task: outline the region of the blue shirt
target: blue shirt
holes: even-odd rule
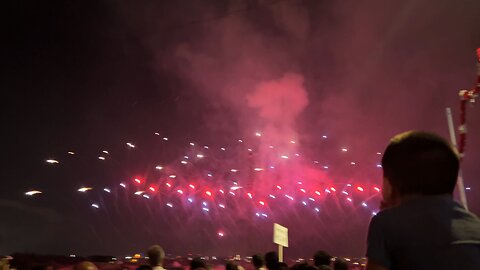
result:
[[[480,269],[480,220],[474,215],[465,210],[462,206],[452,200],[450,196],[424,196],[407,201],[398,206],[383,210],[373,217],[370,223],[367,244],[367,255],[368,259],[391,270],[422,269],[448,270],[457,269],[467,270]]]

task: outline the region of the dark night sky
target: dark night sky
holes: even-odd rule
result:
[[[353,171],[338,154],[338,148],[348,144],[353,159],[374,163],[376,152],[382,151],[390,137],[404,130],[422,129],[448,136],[444,110],[450,106],[458,119],[458,90],[471,87],[475,81],[475,49],[480,46],[480,2],[472,0],[345,1],[285,0],[167,1],[11,1],[2,4],[2,77],[0,84],[2,91],[1,121],[2,129],[0,184],[0,254],[18,251],[67,254],[105,254],[124,255],[143,250],[151,243],[161,243],[171,253],[201,252],[211,254],[247,254],[272,248],[269,222],[258,223],[234,212],[216,219],[194,218],[192,213],[167,213],[159,207],[115,194],[115,200],[104,199],[101,211],[92,211],[87,200],[75,191],[81,185],[114,186],[121,179],[138,174],[151,177],[150,169],[158,163],[169,164],[177,161],[186,143],[192,140],[206,145],[221,146],[252,135],[258,129],[270,134],[270,141],[277,143],[296,137],[301,152],[308,158],[328,161],[332,169],[328,174],[333,179],[364,178],[370,184],[380,184],[379,170],[360,166]],[[368,217],[338,209],[321,221],[311,219],[300,211],[285,214],[281,221],[289,224],[294,245],[289,250],[291,256],[309,255],[316,249],[325,247],[337,255],[362,255]],[[480,202],[476,196],[479,185],[480,114],[478,106],[468,107],[469,134],[463,168],[471,209],[480,214]],[[225,219],[233,220],[230,237],[220,240],[209,235]],[[106,148],[111,152],[111,160],[102,162],[95,158]],[[139,144],[137,152],[125,151],[127,140]],[[45,194],[26,198],[24,191],[40,189]],[[267,90],[271,82],[285,90],[279,94]],[[44,160],[56,156],[62,163],[50,167]],[[152,134],[157,131],[170,139],[168,146]],[[326,146],[320,142],[321,134],[327,134],[331,140]],[[73,161],[67,161],[70,149],[78,153]],[[294,84],[299,77],[303,84]]]

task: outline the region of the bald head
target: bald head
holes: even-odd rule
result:
[[[165,255],[164,251],[162,247],[158,245],[153,245],[148,249],[147,254],[149,258],[149,262],[151,266],[155,266],[162,265]]]
[[[79,263],[74,266],[74,270],[98,270],[98,268],[93,263],[88,261],[84,261]]]

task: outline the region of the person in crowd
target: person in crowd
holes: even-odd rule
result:
[[[456,184],[459,168],[459,157],[455,149],[451,147],[447,141],[435,134],[431,133],[415,131],[409,131],[398,135],[392,138],[382,157],[383,177],[383,210],[373,217],[370,223],[367,241],[367,270],[410,269],[434,269],[438,270],[449,269],[461,269],[466,270],[480,269],[480,223],[479,219],[453,200],[453,192]]]
[[[196,269],[198,270],[200,268],[204,269],[208,269],[208,267],[206,261],[199,257],[194,257],[190,263],[190,270],[194,270]]]
[[[149,259],[149,264],[153,270],[165,270],[163,267],[163,262],[165,257],[165,253],[162,247],[158,245],[152,245],[147,251],[147,255]]]
[[[268,269],[269,270],[278,270],[279,265],[279,261],[278,254],[274,251],[270,251],[265,254],[265,260],[266,266]]]
[[[232,261],[228,261],[225,266],[225,269],[228,270],[239,270],[238,265],[237,263],[236,265],[236,263]]]
[[[98,270],[98,267],[97,269],[96,265],[89,261],[84,261],[79,263],[74,266],[74,270]]]
[[[306,262],[301,262],[303,263],[298,263],[294,265],[289,269],[291,270],[317,270],[317,268],[316,267],[311,265]]]
[[[252,263],[254,267],[255,270],[266,270],[265,265],[265,261],[262,255],[260,254],[256,254],[252,256]]]
[[[334,262],[333,265],[333,269],[336,270],[348,270],[348,268],[349,268],[347,263],[344,259],[337,257]]]
[[[153,269],[152,266],[148,265],[142,265],[138,267],[137,266],[136,270],[151,270]]]
[[[329,270],[331,269],[330,265],[332,256],[328,253],[326,251],[320,250],[315,253],[313,257],[314,265],[316,267],[320,270]]]

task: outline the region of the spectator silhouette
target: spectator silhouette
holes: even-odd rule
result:
[[[321,250],[315,253],[313,257],[315,267],[316,267],[320,270],[329,270],[331,269],[330,265],[331,261],[331,255],[325,251]]]
[[[348,268],[349,268],[347,263],[344,259],[340,258],[337,257],[334,262],[333,267],[334,270],[348,270]]]
[[[404,269],[434,269],[438,270],[449,269],[458,269],[467,270],[480,269],[480,220],[453,200],[453,192],[456,184],[459,168],[459,157],[457,153],[443,138],[431,133],[414,131],[410,131],[398,135],[392,138],[384,153],[382,160],[383,174],[383,210],[373,217],[370,223],[367,244],[367,270]]]
[[[158,245],[153,245],[147,250],[147,254],[149,258],[149,263],[152,269],[155,270],[165,270],[162,265],[165,257],[165,253],[162,247]]]
[[[206,269],[208,268],[206,263],[203,259],[199,257],[194,257],[196,258],[193,258],[190,264],[190,270],[193,270],[201,268]]]
[[[265,261],[262,255],[260,254],[256,254],[252,256],[252,263],[255,269],[256,270],[266,270],[265,267]]]
[[[225,266],[225,269],[228,270],[239,270],[238,266],[235,262],[229,261],[228,261]]]
[[[89,261],[84,261],[79,263],[74,266],[74,270],[98,270],[98,267],[97,269],[96,265]]]
[[[277,253],[273,251],[272,251],[265,253],[265,260],[266,266],[268,269],[269,270],[278,270],[279,266],[279,259]]]

